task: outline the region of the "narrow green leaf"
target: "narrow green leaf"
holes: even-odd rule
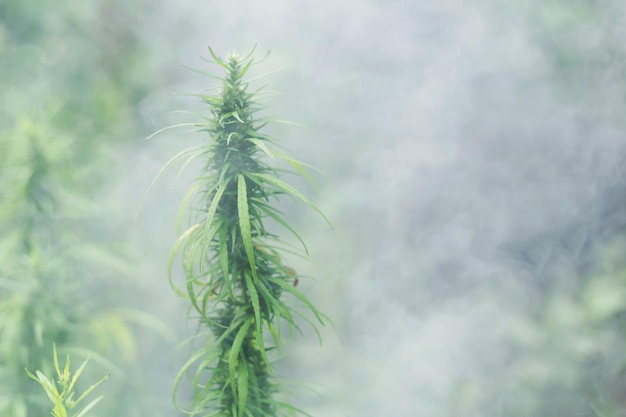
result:
[[[262,150],[270,159],[275,159],[274,155],[265,144],[260,140],[255,138],[249,137],[245,139],[252,143]]]
[[[239,417],[243,417],[247,402],[248,398],[248,366],[246,360],[248,359],[242,356],[242,359],[239,363],[238,384],[237,388],[238,392],[238,412]]]
[[[228,113],[224,114],[218,119],[218,123],[221,125],[224,121],[230,117],[232,117],[241,123],[245,123],[241,118],[236,110]],[[227,124],[231,124],[234,122],[230,121],[232,122],[226,123]]]
[[[145,139],[149,140],[155,136],[165,131],[181,127],[192,126],[199,127],[198,123],[182,123],[174,125],[168,126],[157,131],[152,134]]]
[[[200,185],[193,185],[187,192],[183,198],[178,211],[177,218],[177,229],[180,234],[180,230],[181,231],[184,219],[184,216],[190,203],[197,194],[200,188]]]
[[[269,366],[269,361],[264,345],[260,307],[259,298],[257,290],[255,285],[250,277],[250,275],[244,272],[244,278],[246,283],[246,287],[250,296],[251,301],[253,306],[253,310],[255,318],[256,336],[256,340],[259,347],[260,352],[266,364]]]
[[[188,157],[186,161],[182,164],[176,177],[176,181],[180,181],[179,180],[181,176],[189,165],[192,162],[201,155],[202,155],[202,152],[195,152],[190,156]],[[197,148],[201,148],[203,147],[199,147]]]
[[[218,57],[210,46],[208,48],[211,55],[215,63],[219,65],[228,72],[230,71],[230,69],[226,63]]]
[[[241,123],[245,123],[241,118],[238,113],[237,111],[233,111],[232,114],[232,115],[235,119]]]
[[[204,234],[203,240],[205,246],[211,240],[207,237],[212,233],[209,231],[213,230],[212,236],[215,234],[214,228],[212,228],[212,222],[222,197],[228,186],[230,179],[225,179],[224,183],[219,185],[209,207],[205,221]]]
[[[300,291],[295,288],[281,279],[271,277],[269,280],[274,283],[280,286],[283,290],[292,294],[308,307],[314,314],[321,324],[325,326],[325,323],[320,312],[314,307],[307,297],[303,295]]]
[[[54,382],[49,380],[44,374],[39,371],[36,371],[36,376],[26,369],[28,376],[39,383],[44,389],[49,399],[54,402],[59,395],[59,393]]]
[[[281,304],[280,300],[276,299],[266,287],[261,279],[258,288],[260,293],[266,305],[268,305],[268,308],[275,313],[277,317],[276,321],[277,325],[275,326],[271,325],[271,323],[268,323],[268,327],[271,335],[276,346],[280,349],[281,340],[280,325],[280,314]]]
[[[299,310],[295,309],[293,314],[299,317],[305,321],[312,327],[316,334],[321,345],[323,342],[321,334],[316,323],[308,317],[299,311]],[[320,324],[324,325],[324,323],[320,321]],[[301,330],[300,333],[302,334]]]
[[[274,310],[279,317],[284,315],[284,318],[289,326],[290,332],[291,335],[293,333],[293,329],[297,330],[299,334],[303,335],[303,332],[297,324],[290,310],[284,302],[272,296],[269,290],[265,286],[265,285],[261,280],[259,287],[259,292],[264,295],[264,300],[271,300],[271,303],[275,306]],[[280,337],[280,327],[278,324],[277,329],[278,336]],[[276,323],[280,321],[278,317],[277,318]]]
[[[250,59],[256,50],[258,45],[256,44],[255,44],[247,55],[241,58],[241,61],[244,62],[248,61],[248,62],[245,67],[241,70],[240,69],[240,74],[241,76],[245,75],[245,74],[247,70],[254,61],[254,60]],[[266,57],[270,54],[268,50]],[[256,62],[260,62],[262,61],[258,61]]]
[[[83,362],[75,372],[72,378],[68,387],[68,391],[71,391],[73,388],[80,375],[81,375],[89,360],[90,359],[86,359]],[[65,375],[66,373],[69,377],[69,354],[67,358],[66,364]]]
[[[263,212],[285,228],[296,237],[301,244],[308,257],[309,254],[308,249],[305,243],[298,233],[283,219],[268,206],[264,204],[260,204],[259,207]]]
[[[106,375],[97,382],[96,383],[91,385],[75,402],[75,404],[77,404],[102,383],[110,377],[110,375]]]
[[[317,185],[315,181],[311,175],[303,168],[306,167],[315,171],[321,174],[321,175],[326,176],[323,172],[316,168],[310,165],[294,159],[290,157],[286,154],[282,152],[278,151],[276,153],[277,157],[283,160],[288,163],[303,177],[312,185],[317,189]]]
[[[298,199],[302,201],[321,215],[321,216],[327,223],[331,228],[333,227],[330,221],[324,214],[312,201],[295,189],[295,188],[276,177],[267,174],[261,173],[255,173],[254,176],[258,178],[262,179],[276,187],[287,194]]]
[[[251,229],[247,197],[247,189],[244,174],[238,174],[238,192],[237,196],[238,210],[238,216],[240,229],[245,251],[247,255],[252,275],[256,284],[257,278],[256,267],[255,263],[253,246],[251,234]]]
[[[59,379],[65,384],[68,380],[69,382],[70,370],[70,358],[69,353],[66,357],[66,359],[65,366],[62,374],[60,376],[59,374]],[[79,371],[83,371],[80,368]]]
[[[178,238],[169,254],[167,267],[168,275],[171,279],[172,274],[173,262],[180,249],[190,237],[202,224],[198,223],[189,228]],[[176,289],[176,285],[172,288]]]
[[[173,385],[172,394],[172,401],[176,409],[182,412],[187,412],[187,410],[184,410],[178,403],[177,397],[179,389],[180,384],[191,368],[199,359],[206,356],[206,350],[199,350],[192,355],[182,367],[175,377]]]
[[[83,417],[100,401],[103,397],[104,396],[100,396],[92,401],[86,406],[82,409],[80,413],[75,416],[76,417]]]
[[[236,399],[238,398],[236,386],[236,378],[238,369],[239,361],[239,355],[241,351],[242,345],[245,339],[248,334],[249,329],[252,324],[252,319],[250,318],[243,323],[239,329],[236,335],[229,353],[229,359],[228,363],[229,375],[231,383],[231,387],[234,395]]]
[[[59,365],[57,352],[55,343],[53,343],[53,358],[55,369],[58,375],[60,376],[61,374],[60,366]]]

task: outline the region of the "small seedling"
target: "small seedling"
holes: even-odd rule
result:
[[[48,397],[53,404],[52,415],[55,417],[83,417],[103,398],[101,396],[91,401],[79,411],[72,412],[82,401],[88,395],[105,380],[110,376],[105,376],[96,383],[92,385],[75,400],[74,388],[76,383],[88,362],[88,359],[84,361],[76,371],[72,374],[70,370],[70,358],[68,354],[63,371],[61,371],[56,350],[56,346],[53,346],[54,364],[57,375],[57,384],[54,379],[50,379],[38,370],[34,374],[26,369],[28,376],[39,383],[44,389]]]

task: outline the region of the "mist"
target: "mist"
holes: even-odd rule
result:
[[[310,260],[288,260],[305,278],[300,285],[311,301],[334,320],[324,329],[321,346],[311,328],[294,338],[279,366],[279,375],[307,384],[316,392],[299,391],[295,403],[315,417],[364,416],[621,416],[626,412],[623,400],[626,296],[623,253],[626,212],[624,90],[626,6],[614,1],[519,0],[504,3],[493,0],[294,2],[281,1],[197,2],[178,0],[132,6],[103,1],[111,31],[128,30],[135,40],[150,71],[133,79],[154,78],[157,87],[136,92],[136,106],[129,110],[142,124],[123,141],[102,141],[103,153],[120,156],[106,198],[115,208],[106,233],[119,234],[141,257],[137,283],[144,291],[138,303],[171,327],[179,342],[193,333],[195,324],[186,322],[186,307],[167,284],[167,256],[177,236],[176,211],[197,167],[192,165],[177,179],[177,168],[167,171],[145,195],[162,166],[178,152],[207,138],[182,127],[145,140],[148,135],[171,124],[193,121],[193,117],[176,111],[203,111],[201,100],[188,96],[216,87],[216,81],[191,70],[214,72],[220,69],[206,62],[208,45],[221,56],[232,50],[269,56],[253,69],[254,75],[268,74],[255,83],[281,93],[267,98],[267,115],[306,126],[276,124],[266,129],[292,156],[320,169],[317,189],[301,179],[287,179],[313,198],[334,224],[331,230],[315,212],[293,201],[280,204],[309,246]],[[152,375],[157,396],[169,397],[173,375],[188,352],[175,350],[175,343],[160,341],[149,352],[163,364]],[[137,61],[126,68],[136,72]]]

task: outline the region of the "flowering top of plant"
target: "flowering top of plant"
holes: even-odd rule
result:
[[[252,52],[243,58],[234,52],[222,60],[209,48],[214,61],[225,71],[221,87],[215,95],[201,95],[202,100],[209,106],[211,114],[194,125],[209,135],[206,144],[181,152],[169,162],[187,158],[186,164],[196,158],[203,158],[204,168],[185,198],[181,208],[181,215],[186,215],[190,223],[175,244],[169,260],[170,281],[174,259],[180,252],[186,278],[183,290],[172,283],[177,291],[185,295],[200,318],[200,323],[212,331],[214,338],[206,343],[184,366],[175,383],[175,394],[183,376],[191,372],[195,396],[194,406],[190,413],[208,416],[273,416],[302,411],[273,397],[281,388],[271,377],[272,367],[268,353],[282,345],[281,320],[285,320],[290,330],[300,330],[295,322],[298,317],[316,325],[300,308],[308,309],[320,324],[324,324],[324,317],[295,286],[297,279],[295,271],[282,263],[281,256],[284,246],[278,236],[266,229],[265,220],[270,219],[281,225],[298,239],[306,252],[306,247],[297,232],[285,221],[281,212],[272,205],[282,194],[303,201],[321,214],[311,201],[279,177],[284,170],[272,166],[268,162],[285,161],[301,174],[307,175],[301,164],[276,149],[274,140],[260,131],[269,120],[255,118],[255,114],[260,108],[244,77],[253,63]],[[282,299],[285,292],[300,303],[297,309]]]

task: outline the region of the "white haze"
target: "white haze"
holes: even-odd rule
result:
[[[311,248],[312,264],[296,261],[298,269],[316,277],[317,281],[305,281],[302,288],[335,322],[337,330],[324,331],[325,343],[321,348],[311,330],[305,339],[295,338],[293,350],[283,362],[283,373],[314,386],[321,396],[302,394],[298,404],[317,417],[362,416],[454,416],[456,402],[489,397],[511,361],[504,342],[511,315],[531,309],[551,272],[577,273],[550,236],[569,235],[568,250],[574,254],[593,238],[594,225],[584,225],[597,208],[603,187],[617,176],[626,140],[612,121],[623,97],[612,88],[620,67],[608,57],[605,66],[590,74],[589,96],[569,97],[535,21],[541,1],[395,1],[278,1],[197,2],[182,0],[160,2],[143,35],[155,58],[169,70],[169,84],[146,100],[142,112],[154,130],[179,119],[168,111],[200,108],[198,101],[171,96],[168,92],[197,92],[214,86],[214,80],[189,72],[183,66],[216,71],[197,56],[208,57],[208,44],[220,55],[234,49],[245,53],[256,43],[258,58],[271,49],[271,54],[257,71],[284,70],[264,80],[283,95],[271,99],[270,114],[309,126],[309,130],[276,125],[271,131],[296,157],[322,169],[330,179],[320,178],[321,189],[316,199],[334,223],[333,231],[303,205],[284,203]],[[175,191],[169,186],[152,192],[138,234],[147,234],[154,257],[151,279],[163,281],[161,298],[172,297],[166,283],[164,259],[174,238],[175,211],[187,177]],[[143,191],[162,163],[198,137],[167,134],[137,148],[136,195]],[[608,30],[623,30],[624,7],[609,1],[597,25],[588,25],[553,42],[571,42],[584,51],[600,47]],[[487,409],[483,404],[464,416],[498,415],[501,405],[494,394]],[[481,380],[477,393],[462,388]],[[296,184],[313,194],[304,182]]]

